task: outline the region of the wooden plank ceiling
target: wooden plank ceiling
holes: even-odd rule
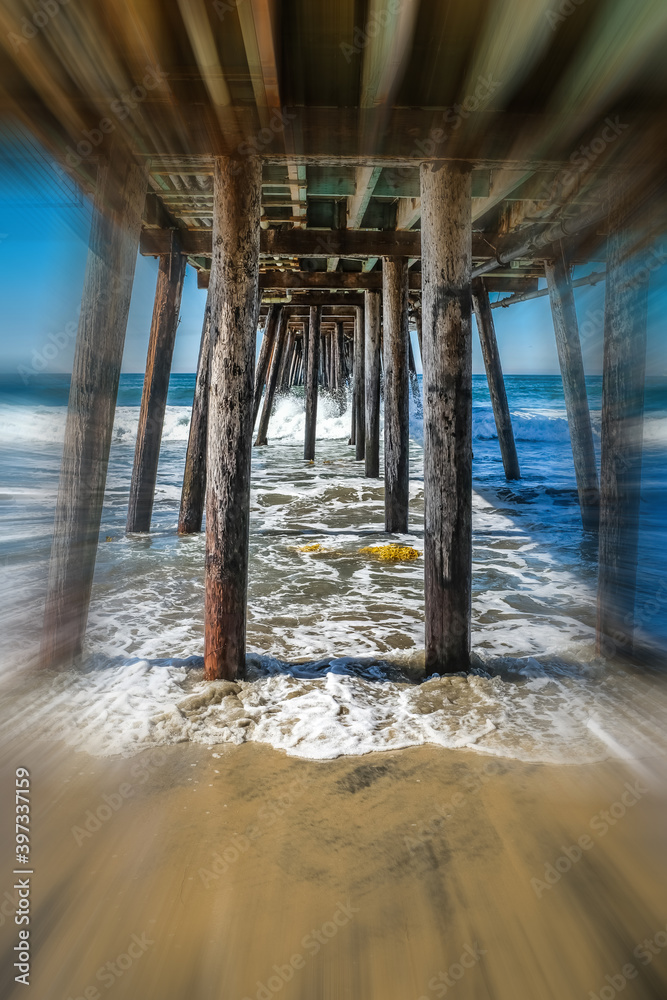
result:
[[[97,158],[109,141],[121,141],[151,164],[142,252],[158,252],[169,227],[189,231],[183,249],[206,283],[210,249],[213,156],[262,156],[263,287],[268,291],[315,284],[320,288],[363,288],[391,246],[412,247],[411,269],[419,273],[419,162],[466,158],[473,165],[474,262],[493,260],[514,239],[599,205],[599,219],[573,234],[570,250],[576,260],[605,259],[603,211],[612,174],[623,169],[636,178],[639,202],[651,196],[651,238],[664,223],[665,127],[667,12],[665,0],[419,0],[205,0],[70,0],[37,6],[29,0],[2,0],[0,7],[0,115],[30,131],[86,191],[93,188]],[[543,270],[537,251],[495,270],[496,287],[525,291]]]

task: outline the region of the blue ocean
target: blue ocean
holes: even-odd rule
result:
[[[270,425],[268,447],[253,449],[248,634],[249,661],[248,704],[299,704],[291,723],[216,721],[215,739],[263,739],[309,757],[431,741],[531,755],[529,733],[540,715],[552,719],[552,748],[578,745],[564,723],[571,708],[566,692],[551,689],[597,670],[593,646],[596,594],[596,550],[581,528],[561,380],[552,376],[507,376],[506,384],[522,475],[520,482],[505,481],[485,376],[474,376],[473,648],[478,673],[460,681],[466,692],[447,699],[461,709],[435,719],[402,704],[408,690],[423,693],[428,685],[410,686],[423,664],[423,472],[421,400],[411,398],[410,531],[399,539],[420,554],[410,562],[386,563],[367,558],[360,550],[385,542],[382,481],[366,480],[349,444],[350,407],[321,392],[315,463],[303,463],[303,389],[278,397]],[[86,647],[89,666],[105,668],[83,701],[115,699],[107,738],[155,739],[212,738],[207,719],[164,718],[164,704],[176,704],[199,678],[203,648],[203,536],[179,538],[176,529],[195,375],[171,376],[151,535],[126,537],[125,522],[143,375],[121,377]],[[0,383],[0,596],[3,622],[2,651],[5,666],[32,655],[38,643],[66,412],[69,376],[3,377]],[[647,380],[637,613],[641,641],[659,650],[667,647],[667,596],[664,555],[667,545],[667,378]],[[595,438],[598,445],[601,379],[592,377],[587,384]],[[506,672],[532,678],[528,687],[510,689],[499,680]],[[556,699],[548,713],[525,700],[529,696]],[[543,731],[533,737],[543,756],[550,744]],[[118,713],[121,702],[129,713],[126,725]]]

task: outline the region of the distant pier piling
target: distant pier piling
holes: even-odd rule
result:
[[[211,287],[209,287],[204,315],[187,449],[179,515],[178,533],[183,535],[201,532],[206,491],[206,462],[210,369],[211,333],[210,315],[211,309]]]
[[[599,492],[596,460],[585,379],[585,374],[571,277],[561,244],[555,259],[546,263],[545,268],[567,413],[582,520],[584,529],[597,532],[599,516]]]
[[[253,403],[253,429],[256,423],[261,403],[264,388],[275,341],[279,315],[282,307],[271,304],[266,317],[263,335],[256,367]]]
[[[380,339],[381,317],[381,293],[377,291],[366,291],[365,296],[365,457],[365,476],[369,478],[380,478],[379,454],[380,422]]]
[[[482,351],[505,476],[507,480],[517,480],[521,478],[519,465],[500,357],[488,292],[482,278],[472,281],[472,299]]]
[[[385,492],[385,531],[395,533],[408,531],[409,481],[409,384],[408,361],[408,277],[407,258],[383,258],[383,325],[385,390],[384,401],[384,470]]]
[[[268,428],[278,382],[287,334],[288,314],[283,307],[278,318],[277,327],[266,386],[261,414],[255,442],[255,446],[262,446],[267,444]]]
[[[309,314],[309,352],[305,391],[305,425],[304,448],[304,460],[314,460],[315,453],[317,412],[318,404],[318,376],[320,357],[320,344],[321,306],[311,306]]]
[[[177,232],[172,233],[172,253],[160,257],[154,307],[149,342],[129,499],[126,529],[128,533],[150,532],[161,440],[167,401],[170,374],[186,266],[186,257],[181,254]]]

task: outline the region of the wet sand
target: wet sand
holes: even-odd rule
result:
[[[0,926],[3,996],[94,1000],[98,997],[212,1000],[339,1000],[429,1000],[445,996],[483,1000],[610,1000],[615,997],[661,1000],[667,996],[667,830],[662,761],[555,767],[427,747],[320,762],[303,761],[257,744],[209,749],[185,743],[125,759],[93,758],[54,744],[15,745],[2,751],[2,914]],[[12,905],[14,771],[20,765],[31,771],[32,827],[31,986],[14,983],[13,948],[19,938]]]

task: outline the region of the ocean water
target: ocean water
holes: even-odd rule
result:
[[[581,528],[561,381],[556,377],[508,376],[506,382],[522,474],[519,483],[505,482],[485,377],[474,377],[473,645],[475,669],[469,676],[423,679],[423,558],[403,563],[378,563],[359,550],[384,542],[382,481],[367,480],[348,443],[350,412],[324,393],[320,397],[316,461],[311,466],[302,460],[304,419],[302,389],[280,398],[271,421],[268,447],[253,452],[247,680],[237,685],[203,682],[203,536],[179,538],[176,530],[194,375],[175,375],[171,378],[151,534],[126,538],[125,521],[142,383],[141,375],[123,375],[120,386],[83,670],[36,679],[22,670],[37,650],[66,411],[68,376],[0,380],[0,591],[2,682],[10,694],[6,733],[18,726],[99,753],[130,753],[147,745],[192,740],[212,744],[258,740],[299,756],[319,758],[430,743],[534,760],[599,759],[610,754],[639,757],[665,751],[665,698],[659,681],[605,665],[594,657],[596,553]],[[667,586],[664,555],[667,543],[667,379],[647,382],[637,610],[642,641],[658,650],[667,648]],[[423,463],[420,403],[411,399],[410,531],[395,539],[423,553]],[[589,378],[588,385],[596,445],[599,441],[600,378]]]

